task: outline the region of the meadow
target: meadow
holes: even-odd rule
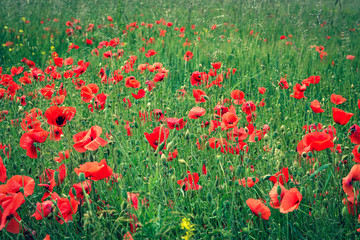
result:
[[[33,0],[21,1],[1,0],[0,25],[0,239],[276,239],[360,239],[359,185],[360,177],[360,78],[359,69],[360,47],[360,5],[358,0],[261,0],[188,1],[102,0],[79,1],[63,0]]]

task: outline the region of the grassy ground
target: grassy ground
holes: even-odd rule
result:
[[[351,201],[343,189],[343,180],[356,163],[352,151],[356,145],[349,137],[349,128],[356,124],[360,125],[358,100],[360,99],[359,62],[360,53],[359,22],[360,5],[356,0],[341,1],[341,5],[333,0],[313,1],[283,1],[279,0],[253,1],[95,1],[42,1],[38,0],[18,1],[3,0],[0,11],[0,65],[2,69],[0,87],[6,91],[0,102],[0,109],[9,112],[0,123],[0,141],[5,147],[0,153],[6,172],[0,198],[3,215],[9,207],[8,201],[15,202],[14,196],[25,195],[24,203],[17,207],[11,205],[13,212],[1,220],[0,239],[42,239],[48,234],[53,239],[119,239],[129,232],[134,239],[299,239],[357,239],[359,228],[356,197]],[[37,158],[31,158],[20,143],[25,134],[31,134],[33,130],[24,130],[21,125],[30,125],[26,116],[34,107],[40,109],[44,116],[37,117],[44,132],[53,131],[45,112],[51,107],[52,97],[59,96],[61,82],[67,93],[61,106],[76,108],[76,115],[62,127],[62,139],[54,142],[49,135],[43,143],[34,143],[39,148]],[[293,212],[283,213],[270,206],[272,202],[269,193],[275,184],[268,178],[286,167],[291,177],[283,184],[286,189],[296,188],[301,196],[300,203]],[[318,131],[324,133],[332,125],[336,130],[330,141],[341,148],[297,151],[298,144],[306,135],[304,125],[323,124]],[[84,180],[84,176],[73,170],[88,162],[99,162],[104,158],[114,174],[107,180],[94,181],[94,173],[109,177],[103,168],[84,170],[92,190],[81,199],[82,188],[72,197],[74,184]],[[101,138],[107,141],[106,145],[81,153],[74,146],[73,136],[94,126],[102,127]],[[181,130],[170,129],[166,142],[166,149],[153,149],[144,133],[151,133],[156,126],[169,129],[166,118],[183,118],[188,121]],[[239,143],[228,139],[226,135],[233,130],[225,124],[226,119],[213,113],[216,104],[235,110],[238,121],[236,125],[251,135]],[[103,109],[96,109],[95,99],[86,103],[72,81],[80,79],[88,84],[95,83],[100,88],[94,96],[102,93],[108,94]],[[40,183],[48,184],[60,174],[53,174],[45,180],[41,176],[46,169],[58,169],[63,163],[67,170],[66,177],[50,191],[59,195],[60,200],[50,196],[41,200],[46,190]],[[245,100],[256,104],[256,119],[249,123],[242,104],[237,105],[230,97],[234,89],[243,91]],[[26,188],[11,190],[6,184],[14,175],[29,176],[35,181],[34,191],[27,196]],[[167,76],[150,91],[146,82],[153,80],[157,72],[138,70],[139,64],[161,63]],[[196,71],[209,73],[215,62],[222,62],[216,76],[209,78],[208,83],[197,86],[191,85],[190,77]],[[42,72],[54,64],[55,52],[60,59],[72,58],[74,63],[37,75],[22,59],[31,59]],[[259,209],[251,211],[246,201],[251,198],[261,199],[272,213],[267,221],[257,216]],[[311,76],[321,76],[320,82],[306,86],[305,98],[293,98],[295,86]],[[338,108],[354,114],[346,125],[334,122],[332,108]],[[51,213],[42,220],[35,220],[36,206],[44,201],[50,201]],[[86,71],[77,77],[65,78],[65,72],[74,70],[80,60],[90,63]],[[25,67],[22,73],[10,77],[20,88],[11,96],[7,80],[13,67]],[[187,171],[198,174],[200,188],[190,181],[191,191],[177,182],[188,177]],[[102,68],[110,80],[118,69],[123,79],[116,84],[103,83],[99,73]],[[190,119],[189,112],[194,106],[206,109],[206,114],[198,119]],[[22,219],[15,235],[4,226],[16,225],[13,216],[16,211]],[[201,89],[206,93],[205,102],[196,103],[192,89]],[[142,84],[139,88],[128,88],[125,83],[131,75]],[[60,152],[70,150],[70,157],[60,163],[53,160]],[[324,112],[316,114],[310,107],[310,102],[318,100]],[[55,91],[46,99],[40,91],[52,83]],[[337,106],[330,100],[333,93],[348,99]],[[241,186],[241,179],[260,179],[253,187]],[[116,46],[98,47],[101,41],[119,40]],[[130,93],[137,93],[139,89],[146,89],[145,97],[137,100]],[[137,56],[132,71],[126,71],[131,56]],[[23,84],[20,79],[27,71],[32,84]],[[278,85],[282,77],[288,81],[289,89],[283,89]],[[158,122],[153,112],[159,108],[165,116]],[[222,73],[223,77],[221,85],[208,86]],[[72,219],[61,225],[66,207]],[[220,126],[209,132],[211,120],[219,121]],[[148,122],[139,117],[139,111],[149,113]],[[107,58],[103,54],[110,50],[118,55]],[[176,149],[179,154],[173,160],[167,157]],[[352,185],[356,191],[359,185],[354,174]],[[186,62],[184,56],[188,50],[194,55]],[[145,54],[151,49],[158,53],[148,58]],[[248,150],[232,151],[246,143]],[[186,96],[178,98],[179,90],[186,90]],[[212,147],[210,138],[217,138],[216,147]],[[266,87],[266,93],[260,94],[258,87]],[[62,78],[54,79],[54,72],[59,73]],[[130,99],[132,107],[125,103],[124,98]],[[92,45],[86,44],[86,39],[92,39]],[[25,106],[19,99],[25,95]],[[68,49],[73,44],[79,49]],[[99,55],[94,54],[94,49],[98,49]],[[263,99],[265,106],[258,106]],[[95,24],[88,32],[89,24]],[[93,113],[88,107],[92,103]],[[2,167],[0,178],[5,172]]]

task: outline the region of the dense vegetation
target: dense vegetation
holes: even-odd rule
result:
[[[162,0],[156,1],[98,0],[84,1],[56,0],[46,1],[36,0],[18,1],[2,0],[0,11],[0,194],[0,239],[196,239],[359,239],[358,193],[360,176],[360,92],[359,70],[360,44],[360,6],[357,0],[344,1],[324,0],[202,1]]]

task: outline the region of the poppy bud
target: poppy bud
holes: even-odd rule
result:
[[[210,204],[212,201],[212,196],[210,192],[208,192],[207,196],[207,200]]]
[[[264,138],[265,143],[266,142],[270,139],[269,138],[268,134],[265,134],[263,140]]]
[[[248,233],[249,231],[250,230],[246,227],[241,230],[245,233]]]
[[[157,149],[156,150],[157,153],[163,150],[165,146],[165,142],[166,141],[162,142],[159,144]]]
[[[342,209],[342,213],[341,211],[343,217],[346,217],[348,214],[348,210],[346,206],[345,205]]]
[[[305,188],[301,187],[300,192],[302,196],[306,196],[305,195],[306,191],[305,193]]]
[[[264,176],[262,180],[264,181],[268,180],[271,176],[272,175],[268,174]]]
[[[170,150],[171,150],[171,149],[173,146],[173,142],[171,140],[171,142],[167,144],[167,149]]]
[[[71,189],[73,196],[75,196],[76,198],[77,194],[76,189],[74,187]]]
[[[79,181],[81,182],[86,181],[85,174],[81,172],[79,175]]]
[[[311,159],[312,155],[312,152],[308,152],[307,154],[309,158],[310,157]]]
[[[180,159],[177,161],[181,164],[186,164],[186,161],[184,159]]]
[[[285,130],[285,126],[283,124],[280,128],[283,133]]]
[[[190,133],[188,129],[185,134],[185,138],[187,138],[188,140]]]
[[[256,142],[259,140],[258,136],[255,136],[254,139]]]
[[[138,122],[135,121],[134,124],[135,128],[138,128],[139,126]]]
[[[24,193],[24,188],[22,187],[20,187],[19,190],[23,195]]]
[[[60,172],[56,171],[54,173],[54,179],[56,183],[59,179],[58,176],[59,178],[59,173]]]
[[[162,154],[161,157],[161,161],[165,163],[167,160],[167,156],[166,158],[165,154]]]

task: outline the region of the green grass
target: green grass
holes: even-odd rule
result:
[[[187,233],[181,226],[183,219],[188,218],[194,229],[192,239],[358,239],[358,214],[352,215],[344,212],[342,180],[355,164],[351,151],[355,146],[348,137],[348,129],[355,124],[359,124],[360,111],[357,105],[360,98],[359,63],[360,52],[359,21],[360,6],[356,0],[342,2],[341,8],[333,0],[311,1],[286,1],[282,0],[250,1],[109,1],[31,0],[18,2],[3,0],[0,10],[0,59],[3,74],[9,74],[12,67],[24,66],[24,71],[31,72],[21,60],[25,57],[35,62],[37,67],[45,71],[54,51],[62,58],[73,57],[75,66],[80,59],[91,63],[86,72],[79,77],[88,84],[97,83],[100,93],[108,94],[105,109],[91,113],[73,84],[71,79],[62,78],[54,81],[56,91],[62,82],[68,93],[62,106],[76,107],[76,116],[63,127],[63,138],[57,142],[48,139],[39,145],[41,149],[36,159],[29,158],[19,144],[23,131],[20,126],[11,124],[12,119],[23,119],[32,108],[38,108],[44,113],[50,106],[50,100],[45,100],[38,90],[54,82],[48,74],[50,81],[36,81],[19,89],[14,100],[4,98],[0,100],[0,110],[9,110],[5,120],[0,123],[0,142],[11,146],[10,158],[0,152],[9,178],[15,175],[32,176],[36,184],[34,192],[18,210],[23,228],[20,234],[8,233],[4,228],[0,233],[0,239],[43,239],[47,233],[54,239],[121,239],[129,230],[130,214],[136,214],[140,226],[132,235],[134,239],[179,239]],[[39,184],[39,177],[45,169],[56,169],[61,165],[52,159],[65,150],[72,150],[70,158],[63,161],[67,168],[67,176],[62,184],[53,189],[59,196],[68,197],[72,185],[80,181],[74,170],[81,164],[105,159],[114,172],[122,175],[118,182],[93,181],[88,203],[79,207],[72,220],[62,225],[55,220],[56,212],[39,222],[32,216],[45,191]],[[265,107],[257,107],[255,126],[261,130],[264,124],[271,126],[266,138],[254,143],[248,142],[249,153],[224,154],[205,145],[204,151],[197,148],[196,141],[204,134],[211,138],[226,138],[226,131],[209,132],[209,127],[201,128],[202,122],[214,120],[214,107],[236,89],[243,91],[247,101],[259,102],[265,98]],[[152,111],[160,108],[166,117],[187,118],[187,122],[183,130],[171,130],[166,144],[172,143],[171,151],[178,149],[178,157],[172,161],[167,161],[152,149],[144,135],[160,125],[168,126],[154,120],[142,124],[138,111]],[[297,144],[306,135],[303,126],[315,123],[336,127],[336,143],[341,145],[342,153],[326,150],[312,153],[319,163],[311,164],[296,151]],[[285,166],[298,184],[290,181],[284,185],[288,189],[295,187],[304,195],[298,209],[285,215],[270,207],[268,194],[274,185],[264,177],[277,172]],[[160,62],[169,71],[167,77],[142,99],[136,100],[130,95],[138,90],[125,87],[125,77],[134,76],[146,88],[145,80],[152,80],[155,74],[148,71],[142,74],[137,70],[138,64]],[[221,72],[227,73],[227,68],[237,68],[236,72],[222,82],[223,87],[191,86],[190,77],[194,71],[208,72],[213,62],[222,62]],[[96,125],[103,129],[102,135],[109,143],[95,151],[79,153],[73,148],[73,135]],[[116,85],[102,84],[98,73],[103,66],[108,76],[122,67],[131,55],[138,56],[132,73],[122,72],[124,79]],[[252,213],[246,203],[249,198],[264,199],[271,212],[269,220],[263,220]],[[319,84],[309,86],[304,93],[307,98],[297,99],[290,97],[296,84],[313,75],[322,76]],[[199,173],[201,190],[184,191],[176,182],[187,177],[186,171]],[[333,123],[332,106],[355,114],[345,126]],[[99,56],[92,56],[91,52],[102,41],[108,41],[117,37],[122,45],[99,49]],[[210,98],[206,103],[195,103],[191,89],[203,89]],[[260,180],[253,188],[244,188],[234,180],[257,176]],[[188,111],[195,106],[206,108],[206,115],[196,120],[188,118]],[[73,36],[67,36],[66,31],[69,27],[64,24],[73,18],[80,20],[81,30],[75,30]],[[109,50],[115,51],[124,49],[124,55],[119,60],[103,58],[103,53]],[[127,192],[139,194],[139,210],[132,208],[127,199]],[[234,105],[240,120],[237,126],[245,128],[248,124],[240,105]],[[341,95],[348,100],[338,107],[330,102],[331,93]],[[319,100],[325,112],[316,114],[309,108],[312,100]],[[323,46],[328,55],[321,60],[313,45]],[[138,50],[143,47],[158,53],[148,59]],[[286,75],[290,88],[281,90],[277,83]],[[137,22],[138,28],[123,35],[123,31],[131,22]],[[183,102],[177,99],[179,89],[186,89],[187,94]],[[188,63],[183,58],[186,51],[193,51],[194,57]],[[173,23],[172,27],[156,24],[161,18]],[[27,106],[21,106],[16,97],[26,96]],[[132,136],[128,137],[125,127],[126,121],[130,121]],[[130,108],[125,108],[123,98],[129,98],[134,105]],[[42,128],[49,132],[50,127],[46,119],[42,119]],[[181,38],[175,28],[185,27],[185,36]],[[315,176],[310,174],[326,164],[330,165]],[[56,70],[62,74],[72,66],[64,66]],[[93,32],[85,31],[91,22],[95,25]],[[36,91],[39,97],[32,99],[27,93]],[[261,96],[257,87],[266,87],[266,93]],[[110,27],[106,16],[112,16],[114,27]],[[86,45],[84,41],[93,37],[94,45]],[[67,51],[71,42],[80,48]],[[23,73],[12,77],[18,84]],[[159,37],[160,29],[167,30],[165,37]],[[207,175],[201,174],[204,163],[208,171]],[[154,43],[145,44],[150,37],[156,38]],[[265,144],[271,148],[270,153],[263,150]],[[150,30],[142,22],[154,24]],[[182,46],[187,38],[192,46]],[[161,151],[167,158],[170,149]],[[347,55],[355,56],[354,60],[345,59]],[[106,132],[113,135],[109,141],[106,137]],[[5,46],[5,42],[13,42],[12,47]],[[279,40],[282,35],[288,36],[287,40]],[[359,190],[359,184],[354,182],[354,188]],[[141,203],[146,197],[148,206]],[[346,158],[347,164],[339,163]]]

